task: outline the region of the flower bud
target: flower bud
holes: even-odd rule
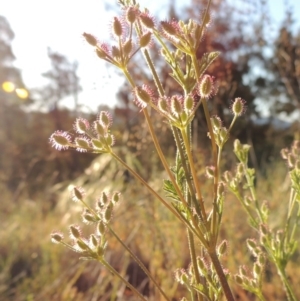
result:
[[[86,119],[79,117],[81,118],[77,118],[74,124],[74,130],[79,134],[85,134],[87,130],[88,130],[90,126],[88,121]]]
[[[85,196],[85,192],[83,188],[81,187],[76,187],[78,186],[74,187],[73,186],[72,195],[72,199],[74,202],[81,201],[83,200]]]
[[[92,35],[87,33],[83,33],[83,36],[90,45],[94,46],[98,45],[96,44],[98,43],[96,38]]]
[[[94,234],[91,234],[90,237],[90,241],[89,239],[91,248],[93,248],[93,249],[97,247],[98,245],[98,240]]]
[[[168,113],[168,104],[166,99],[165,98],[161,98],[158,100],[158,104],[157,105],[160,111],[162,111],[164,113]]]
[[[79,226],[75,225],[71,225],[69,228],[70,232],[70,236],[72,240],[73,239],[75,240],[81,237],[81,230]]]
[[[90,140],[89,142],[88,138],[84,137],[79,137],[75,138],[75,143],[77,147],[76,150],[82,152],[86,152],[90,147]]]
[[[110,202],[106,209],[104,213],[104,218],[107,223],[110,219],[111,219],[113,210],[113,204],[111,203]]]
[[[134,92],[135,97],[135,101],[137,105],[143,108],[145,108],[149,102],[150,103],[152,101],[153,93],[151,89],[148,86],[144,85],[141,87],[136,87],[133,92]]]
[[[193,97],[189,95],[184,99],[184,103],[183,106],[185,111],[188,112],[192,111],[194,107],[195,103],[193,98],[191,98]]]
[[[126,21],[131,24],[133,24],[136,20],[139,14],[139,11],[134,7],[128,7],[125,14]]]
[[[112,48],[111,53],[114,59],[119,59],[121,57],[121,53],[118,47],[114,46],[112,46]]]
[[[182,101],[181,96],[172,96],[171,99],[171,111],[174,116],[179,117],[179,116],[183,111]]]
[[[262,270],[262,266],[261,266],[256,262],[255,264],[254,262],[253,271],[253,275],[255,279],[259,279],[263,269]]]
[[[169,21],[162,21],[161,23],[161,27],[164,33],[172,37],[177,35],[179,30],[178,23],[175,21],[167,22]]]
[[[109,112],[105,111],[101,111],[97,119],[102,126],[108,128],[111,126],[112,122],[112,118]]]
[[[69,148],[70,145],[71,147],[71,136],[66,132],[60,131],[58,130],[53,133],[49,139],[49,140],[52,145],[52,147],[56,148],[58,150],[65,150]]]
[[[98,135],[102,137],[106,135],[107,131],[106,127],[102,124],[99,123],[99,121],[95,121],[94,124],[94,129],[97,134]]]
[[[99,150],[103,150],[103,144],[100,140],[96,139],[92,139],[91,141],[94,149]]]
[[[232,102],[231,109],[233,114],[237,116],[239,116],[243,114],[245,112],[246,108],[245,103],[246,103],[245,100],[244,100],[240,98],[234,98],[236,99]]]
[[[139,44],[140,42],[140,47],[143,48],[144,48],[150,45],[151,41],[152,34],[150,33],[152,32],[147,32],[141,36],[140,39]]]
[[[99,236],[103,235],[105,233],[106,229],[106,227],[103,221],[100,221],[97,226],[97,232]]]
[[[57,244],[63,241],[64,237],[62,233],[58,232],[53,232],[51,235],[51,240],[52,242]]]
[[[114,205],[115,204],[119,202],[120,198],[120,193],[119,192],[115,192],[112,197],[112,201]]]
[[[213,95],[215,91],[213,79],[212,77],[208,75],[204,75],[199,84],[198,85],[198,94],[199,94],[201,98],[207,99]]]
[[[114,17],[112,24],[112,28],[113,34],[117,37],[121,37],[123,33],[123,26],[120,20],[118,19],[120,18]]]
[[[140,19],[143,26],[149,29],[153,29],[155,26],[154,18],[152,17],[147,13],[142,13],[139,15],[139,19]]]
[[[218,250],[217,251],[219,256],[221,256],[225,254],[227,250],[228,244],[229,243],[225,240],[224,239],[218,247]]]
[[[132,41],[130,38],[129,40],[128,40],[124,43],[122,47],[124,55],[126,56],[124,57],[128,57],[130,54],[133,48]]]
[[[83,251],[89,251],[90,249],[87,243],[81,239],[77,239],[76,242],[76,243],[80,250],[81,249]]]

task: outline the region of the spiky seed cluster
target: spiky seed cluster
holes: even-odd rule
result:
[[[189,95],[184,99],[184,103],[183,106],[186,113],[187,113],[191,112],[194,108],[195,104],[194,98],[190,95]]]
[[[75,145],[78,147],[75,149],[79,152],[87,152],[90,148],[91,150],[91,143],[90,139],[85,136],[80,136],[82,137],[76,137],[74,141]]]
[[[115,192],[111,195],[103,192],[96,203],[95,209],[91,209],[83,200],[85,193],[81,187],[73,187],[72,192],[72,196],[76,201],[81,200],[84,208],[82,215],[84,222],[88,224],[94,223],[96,226],[95,233],[90,235],[88,239],[83,237],[81,228],[77,225],[70,225],[69,228],[70,237],[72,241],[72,244],[70,244],[63,242],[64,237],[62,233],[58,232],[53,232],[51,235],[51,239],[53,243],[62,243],[69,248],[76,252],[81,253],[81,256],[88,258],[93,258],[98,259],[103,256],[107,245],[107,242],[105,236],[106,229],[111,218],[115,205],[120,201],[120,193]],[[109,121],[106,116],[98,116],[104,123],[108,125]]]
[[[92,130],[90,127],[90,124],[86,119],[82,118],[77,118],[73,126],[75,131],[79,134],[72,142],[71,136],[67,132],[59,131],[54,132],[49,139],[52,146],[59,150],[64,150],[69,148],[73,148],[80,152],[84,152],[91,151],[97,153],[106,153],[111,151],[110,147],[114,144],[115,140],[114,136],[110,132],[110,127],[112,124],[112,120],[111,116],[108,112],[102,111],[98,116],[97,120],[93,122]]]
[[[198,95],[202,98],[207,99],[214,95],[216,90],[214,80],[214,78],[209,75],[204,75],[200,81],[198,85],[197,91]]]
[[[149,32],[144,33],[140,38],[139,43],[140,43],[140,47],[143,48],[150,47],[152,44],[152,33],[148,31]]]
[[[221,256],[225,254],[227,252],[228,248],[228,242],[225,240],[223,240],[218,247],[217,252],[219,256]]]
[[[101,59],[106,59],[110,57],[110,51],[109,47],[106,43],[102,43],[98,45],[97,46],[97,47],[95,51],[96,51],[96,55]]]
[[[64,237],[64,235],[60,232],[56,231],[52,233],[51,236],[51,241],[54,243],[58,244],[63,241]]]
[[[246,101],[241,98],[235,98],[232,102],[231,107],[230,107],[233,114],[237,116],[239,116],[245,113],[246,109]]]
[[[154,97],[152,89],[148,86],[144,84],[140,87],[141,86],[136,87],[133,91],[135,98],[135,100],[134,100],[138,107],[145,108],[147,105],[148,104],[154,100]]]
[[[87,120],[83,118],[79,117],[80,118],[76,118],[76,120],[73,127],[74,127],[74,130],[79,134],[84,134],[90,129],[90,125],[88,121],[89,120]]]
[[[61,150],[67,150],[71,145],[72,147],[71,141],[71,137],[68,133],[63,131],[57,130],[50,136],[49,140],[52,146],[53,147],[60,151]]]
[[[117,17],[114,17],[112,23],[112,30],[113,36],[117,38],[121,38],[124,32],[124,25],[121,20]]]
[[[141,14],[140,12],[139,18],[143,26],[147,29],[154,29],[155,27],[155,22],[153,17],[147,12],[142,12]]]
[[[180,128],[185,126],[192,120],[193,114],[193,109],[195,105],[195,101],[194,101],[193,97],[188,95],[185,99],[180,95],[173,95],[171,98],[167,97],[159,98],[157,102],[157,107],[160,112],[171,121],[173,125]]]
[[[178,118],[181,114],[183,111],[183,100],[182,96],[175,95],[171,97],[170,104],[171,111],[174,116]]]
[[[177,21],[173,20],[171,21],[163,21],[159,24],[161,24],[161,28],[164,35],[171,38],[176,38],[176,37],[180,32],[180,28]]]
[[[70,238],[75,240],[81,237],[82,230],[81,229],[78,225],[70,225],[69,229],[70,231]]]
[[[125,12],[125,20],[126,20],[128,24],[132,24],[136,21],[139,16],[140,12],[136,7],[132,6],[131,6],[127,8]]]
[[[82,201],[85,197],[85,192],[83,188],[81,187],[76,186],[74,187],[73,188],[71,192],[71,197],[74,202]]]
[[[96,38],[92,35],[88,33],[83,33],[83,36],[89,44],[95,47],[96,45],[97,47],[98,42]]]

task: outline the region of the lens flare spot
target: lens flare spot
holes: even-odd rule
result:
[[[18,88],[15,90],[18,97],[22,99],[27,99],[29,95],[29,94],[27,90],[22,88]]]
[[[14,91],[15,90],[15,86],[12,82],[6,81],[2,83],[2,88],[5,92],[10,93]]]

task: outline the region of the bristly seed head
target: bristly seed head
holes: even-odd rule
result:
[[[51,236],[51,241],[54,243],[58,244],[63,241],[64,237],[64,235],[60,232],[56,231],[52,233]]]
[[[198,86],[198,93],[201,98],[207,99],[211,97],[211,96],[215,94],[215,90],[214,81],[213,77],[212,77],[208,75],[204,75],[200,82]]]
[[[98,41],[97,40],[93,35],[87,33],[83,33],[83,36],[89,44],[93,46],[97,46]]]
[[[89,131],[90,126],[89,121],[85,119],[80,117],[78,118],[76,118],[76,120],[74,124],[74,130],[79,134],[85,134],[88,129]]]
[[[76,146],[77,146],[76,150],[80,152],[86,152],[91,148],[91,144],[90,140],[86,137],[84,136],[80,136],[82,137],[76,137],[74,143],[75,141]]]
[[[151,32],[147,32],[140,37],[140,42],[139,40],[140,46],[141,48],[150,47],[152,43],[151,44],[152,40],[152,34]]]
[[[239,116],[246,112],[246,101],[241,98],[235,98],[234,101],[232,101],[231,107],[230,107],[233,114],[237,116]]]
[[[180,117],[179,116],[183,111],[183,97],[181,96],[175,95],[171,97],[171,110],[172,114],[176,117]]]
[[[163,32],[166,37],[174,38],[175,36],[175,39],[180,32],[180,28],[177,21],[173,20],[171,21],[162,21],[161,23],[161,27]]]
[[[144,13],[140,13],[139,18],[140,19],[143,26],[149,29],[153,29],[155,26],[154,18],[153,17],[148,14],[150,13],[142,12]]]
[[[64,150],[68,149],[71,145],[71,137],[68,133],[63,131],[57,130],[50,136],[49,140],[52,146],[53,147],[60,151],[60,150]]]
[[[101,44],[97,46],[96,51],[97,56],[101,59],[104,59],[110,56],[109,53],[110,53],[108,44],[102,43]]]
[[[189,113],[189,112],[193,110],[195,105],[195,102],[192,96],[190,95],[188,95],[184,100],[184,104],[183,104],[185,112]]]
[[[139,107],[144,108],[148,105],[147,104],[151,102],[153,98],[153,92],[150,88],[150,87],[144,84],[143,83],[142,87],[136,87],[133,91],[133,92],[135,96],[135,102]]]
[[[119,18],[115,17],[114,18],[112,24],[112,31],[114,36],[118,38],[122,37],[122,36],[124,32],[124,26]]]
[[[75,186],[77,187],[73,187],[71,194],[72,200],[75,202],[83,200],[85,196],[85,192],[83,188],[81,187]]]
[[[106,111],[101,111],[99,114],[97,119],[102,126],[108,129],[111,126],[112,122],[112,117],[110,113]]]
[[[126,20],[129,24],[133,24],[136,20],[138,17],[140,13],[138,9],[136,7],[130,6],[132,7],[128,7],[125,14],[125,18]]]
[[[81,234],[82,232],[79,226],[77,225],[70,225],[69,229],[70,231],[70,235],[71,239],[74,239],[75,240],[81,237]]]

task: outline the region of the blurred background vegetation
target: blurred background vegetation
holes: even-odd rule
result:
[[[65,229],[70,222],[80,222],[79,208],[70,202],[68,190],[70,184],[84,186],[92,201],[104,190],[121,191],[125,198],[114,217],[114,228],[124,240],[142,259],[174,300],[179,300],[182,288],[173,282],[173,271],[179,267],[186,267],[189,262],[184,229],[123,170],[107,157],[73,152],[59,152],[49,147],[48,138],[57,129],[72,131],[72,123],[78,115],[93,119],[98,112],[84,113],[78,104],[78,98],[82,89],[77,71],[78,63],[48,47],[48,57],[52,67],[40,75],[47,80],[47,85],[31,90],[26,88],[19,69],[14,66],[13,40],[14,32],[5,16],[0,16],[0,189],[1,193],[0,212],[0,300],[133,300],[130,292],[98,264],[78,261],[77,256],[50,243],[50,234],[53,230]],[[274,36],[274,26],[266,1],[242,1],[252,6],[251,12],[237,6],[234,1],[215,0],[212,9],[213,21],[199,50],[199,57],[207,51],[218,50],[222,53],[216,63],[210,67],[209,73],[216,77],[219,87],[218,92],[209,102],[211,111],[221,117],[227,126],[232,118],[229,109],[231,100],[239,96],[247,101],[247,113],[241,117],[233,131],[224,156],[224,168],[233,169],[235,161],[231,149],[232,141],[236,138],[253,146],[251,153],[251,163],[257,170],[260,200],[268,199],[274,212],[274,227],[279,227],[287,202],[285,181],[287,170],[278,153],[284,147],[288,147],[295,138],[299,138],[300,82],[300,30],[294,23],[293,6],[286,6],[285,18]],[[131,91],[125,83],[118,89],[116,106],[100,106],[99,110],[107,109],[113,114],[118,153],[158,189],[161,189],[161,166],[153,150],[147,128],[132,101]],[[231,247],[224,265],[235,273],[239,264],[248,264],[252,261],[246,250],[245,239],[256,235],[245,223],[245,216],[236,201],[228,195],[224,217],[222,237],[228,239]],[[115,268],[128,275],[130,281],[155,300],[160,300],[158,294],[147,281],[140,270],[113,239],[109,242],[108,258]],[[193,123],[195,154],[199,162],[199,175],[205,182],[204,169],[211,159],[203,113],[200,109]],[[192,0],[192,5],[179,12],[175,4],[169,4],[169,17],[186,20],[190,18],[199,19],[206,1]],[[164,151],[171,159],[175,149],[171,134],[166,125],[159,117],[153,114],[154,123]],[[285,300],[276,274],[270,265],[266,271],[266,284],[264,288],[269,300]],[[154,46],[151,50],[154,60],[158,60],[162,80],[168,94],[175,94],[179,87],[169,76],[169,70],[160,59],[159,50]],[[141,74],[141,61],[138,57],[129,67],[139,81],[152,82],[148,74]],[[289,270],[292,283],[296,284],[300,272],[298,251]],[[254,300],[252,296],[236,288],[237,300]],[[72,97],[75,109],[65,108],[59,104],[67,97]],[[209,200],[210,190],[208,184],[206,196]]]

